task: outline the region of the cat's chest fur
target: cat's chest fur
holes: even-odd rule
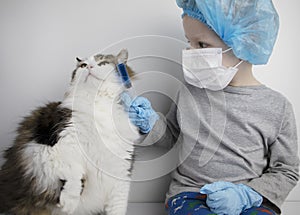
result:
[[[108,173],[112,171],[118,171],[117,168],[110,168],[109,166],[119,162],[121,167],[122,161],[126,163],[128,159],[130,159],[133,152],[133,144],[140,136],[137,128],[131,124],[128,117],[128,113],[124,111],[124,107],[120,102],[119,94],[125,89],[120,84],[116,76],[113,74],[108,80],[99,86],[97,90],[90,89],[90,91],[86,89],[82,90],[81,87],[85,88],[85,86],[77,86],[76,90],[69,95],[71,98],[66,98],[62,105],[73,109],[72,122],[72,127],[67,129],[73,129],[72,133],[77,137],[76,143],[81,147],[84,158],[85,161],[94,168],[101,168]],[[128,173],[115,172],[114,174],[120,174],[119,177],[125,177]],[[91,160],[93,161],[91,165]]]

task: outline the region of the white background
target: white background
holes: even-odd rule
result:
[[[180,17],[181,11],[177,8],[175,0],[129,0],[125,1],[115,0],[87,0],[83,1],[65,0],[0,0],[0,96],[1,100],[0,123],[0,135],[1,151],[11,144],[15,135],[14,131],[21,119],[33,109],[49,101],[61,100],[68,85],[75,62],[75,57],[79,56],[84,57],[98,52],[108,46],[121,40],[132,37],[146,35],[163,35],[185,41]],[[261,82],[285,95],[293,105],[298,127],[298,136],[300,136],[300,115],[299,52],[300,48],[299,37],[300,3],[296,0],[283,1],[278,0],[274,2],[280,16],[280,33],[272,56],[268,65],[255,67],[255,74]],[[180,62],[180,47],[174,51],[174,47],[161,45],[161,50],[165,55],[175,59]],[[147,49],[156,45],[153,41],[145,42],[135,46],[131,44],[129,48],[129,55],[138,49]],[[300,205],[300,185],[290,195],[287,201]],[[154,101],[154,107],[165,113],[168,108],[167,102]],[[166,72],[173,75],[180,74],[180,67],[176,66],[174,69]],[[150,86],[155,89],[155,83]],[[150,194],[149,199],[153,199]]]

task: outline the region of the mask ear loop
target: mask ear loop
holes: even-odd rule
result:
[[[243,60],[239,60],[241,61],[234,66],[232,67],[235,68],[236,68],[244,62]],[[231,47],[227,49],[223,51],[222,50],[222,54],[229,52],[229,51],[233,49]]]
[[[236,64],[233,68],[236,68],[244,62],[243,60],[240,60],[240,62]]]
[[[233,49],[231,47],[227,49],[223,51],[222,50],[222,54],[226,53],[231,50]]]

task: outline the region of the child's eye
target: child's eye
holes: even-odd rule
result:
[[[194,47],[197,48],[207,48],[208,46],[208,44],[202,42],[198,42],[199,47]],[[187,43],[191,44],[190,43],[192,42],[188,40]],[[197,43],[196,42],[196,44],[197,44]]]
[[[208,46],[208,45],[202,42],[198,42],[199,46],[202,48],[207,48]]]

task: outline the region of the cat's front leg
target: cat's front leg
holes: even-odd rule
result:
[[[84,181],[83,177],[81,178],[77,178],[61,179],[61,180],[63,184],[60,196],[58,205],[57,205],[63,213],[68,214],[73,214],[76,209],[77,208],[80,201],[80,197],[84,186]]]
[[[119,181],[117,180],[114,182],[115,186],[113,190],[112,190],[110,194],[112,197],[108,203],[107,202],[107,207],[106,209],[107,215],[126,215],[128,204],[128,199],[130,187],[130,182],[128,181]]]

